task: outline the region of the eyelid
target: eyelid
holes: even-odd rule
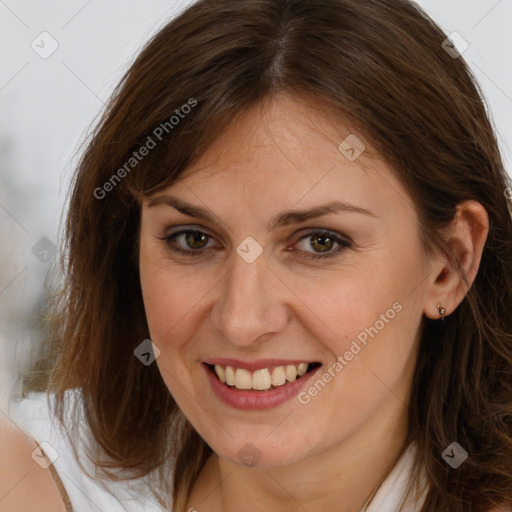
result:
[[[313,234],[319,234],[330,235],[334,238],[336,238],[351,244],[354,242],[348,236],[344,234],[331,229],[320,227],[312,226],[314,227],[309,227],[301,229],[297,233],[297,237],[298,237],[296,241],[300,241],[304,238]]]
[[[168,228],[169,230],[165,230],[165,235],[162,237],[156,237],[161,239],[184,232],[195,231],[205,234],[212,238],[216,239],[217,235],[211,234],[209,229],[201,225],[197,225],[191,224],[192,225],[175,226],[177,227]],[[298,237],[301,233],[305,236],[309,234],[321,232],[327,234],[343,239],[350,243],[354,242],[346,235],[335,230],[327,228],[315,226],[300,228],[291,236]],[[301,238],[297,238],[296,241],[302,240]]]
[[[341,255],[345,251],[353,247],[353,241],[348,237],[335,231],[324,228],[317,228],[314,227],[310,228],[305,228],[305,232],[300,236],[297,239],[292,245],[295,245],[301,241],[306,239],[315,235],[323,236],[327,236],[333,239],[333,240],[338,246],[337,248],[330,251],[326,251],[325,253],[319,253],[304,251],[295,251],[298,252],[303,252],[306,254],[305,259],[314,260],[320,260]]]
[[[295,234],[295,241],[290,245],[292,246],[305,239],[314,235],[326,236],[330,236],[338,246],[336,249],[323,253],[319,253],[304,251],[291,251],[287,248],[287,252],[302,252],[308,255],[305,259],[316,260],[328,258],[336,255],[353,246],[353,242],[348,236],[326,228],[314,227],[306,227]],[[163,240],[173,252],[193,257],[201,256],[206,257],[206,253],[215,248],[206,246],[199,249],[184,249],[180,247],[172,247],[171,241],[183,235],[190,233],[198,233],[206,235],[210,239],[215,239],[216,237],[210,234],[207,229],[202,226],[187,225],[181,226],[167,233],[163,237],[156,236],[156,238]]]

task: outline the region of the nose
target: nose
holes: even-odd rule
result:
[[[252,263],[247,262],[234,251],[230,268],[219,285],[218,296],[212,309],[212,322],[214,329],[220,331],[225,340],[235,346],[244,347],[252,345],[266,335],[275,334],[283,330],[288,322],[289,313],[286,297],[290,297],[291,292],[268,265],[263,253]]]

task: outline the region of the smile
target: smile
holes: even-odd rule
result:
[[[311,365],[308,363],[300,363],[253,370],[248,370],[244,368],[238,368],[230,366],[214,365],[214,371],[221,382],[241,390],[251,390],[263,391],[279,387],[284,385],[288,382],[293,382],[299,377],[303,376]]]
[[[322,365],[318,362],[285,362],[289,364],[277,364],[284,361],[268,360],[250,364],[246,363],[236,363],[236,361],[227,359],[203,363],[211,388],[215,395],[228,405],[232,407],[244,409],[264,409],[273,407],[281,404],[298,394],[305,384]]]

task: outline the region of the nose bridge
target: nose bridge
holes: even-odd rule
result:
[[[232,259],[231,266],[224,278],[220,293],[213,308],[212,320],[216,328],[221,331],[226,340],[233,344],[241,346],[249,345],[266,333],[277,332],[286,324],[286,309],[281,297],[279,290],[283,285],[267,265],[267,261],[263,253],[250,263],[245,260],[239,254],[234,253]]]

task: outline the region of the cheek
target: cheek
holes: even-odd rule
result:
[[[383,386],[378,377],[391,384],[397,381],[411,363],[418,337],[422,311],[423,289],[415,284],[421,282],[423,269],[419,265],[414,243],[400,253],[400,258],[389,252],[379,254],[373,261],[368,261],[365,265],[340,274],[338,279],[332,279],[323,286],[310,286],[299,277],[295,278],[294,289],[299,297],[306,297],[310,322],[306,327],[316,340],[320,341],[329,350],[331,372],[337,375],[345,374],[345,378],[335,379],[351,387],[354,382],[364,383],[365,387]],[[341,366],[331,367],[339,357],[343,358]]]
[[[146,316],[152,341],[158,345],[161,350],[170,350],[177,347],[191,336],[195,316],[199,313],[208,292],[214,285],[215,281],[210,282],[205,274],[198,276],[197,269],[183,265],[178,266],[163,256],[155,257],[141,247],[140,270],[141,287]]]
[[[396,315],[392,305],[400,298],[400,284],[395,282],[384,261],[372,261],[359,268],[344,268],[338,272],[331,272],[329,276],[306,279],[301,275],[290,276],[286,283],[300,300],[303,313],[298,313],[303,320],[308,319],[306,327],[315,337],[339,356],[349,349],[351,341],[367,328],[379,321],[382,314],[392,318]],[[360,339],[364,341],[364,333]]]
[[[160,354],[156,361],[157,366],[168,389],[178,402],[186,408],[187,398],[187,393],[183,394],[183,388],[192,389],[193,383],[188,366],[191,361],[186,352],[191,350],[188,341],[194,338],[197,322],[193,321],[194,315],[200,306],[200,299],[206,293],[198,290],[196,280],[192,277],[180,276],[177,271],[170,266],[168,262],[163,261],[147,261],[144,269],[141,269],[141,284],[145,310],[151,340],[160,349]]]

